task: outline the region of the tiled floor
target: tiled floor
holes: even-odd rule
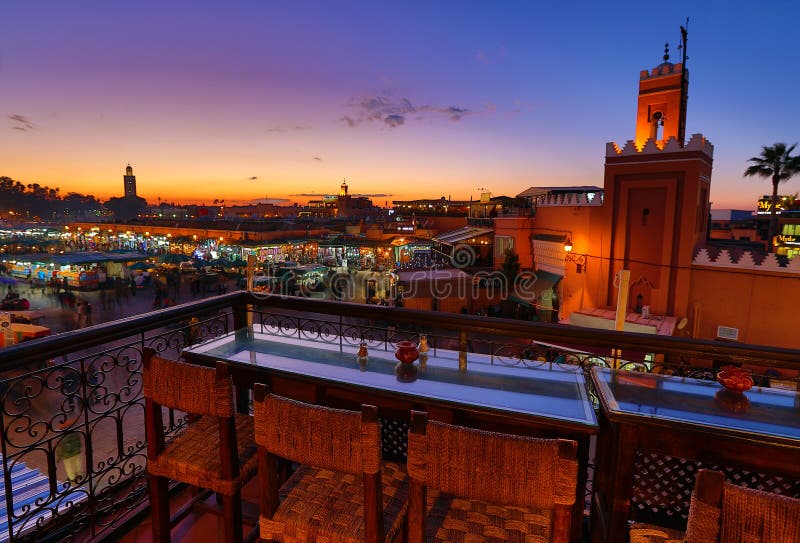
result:
[[[171,543],[225,543],[221,507],[217,507],[213,495],[203,502],[209,507],[196,507],[176,526],[171,529]],[[257,478],[253,478],[245,487],[243,491],[243,511],[245,519],[243,530],[244,537],[252,530],[257,522],[258,506],[258,495]],[[151,518],[148,514],[140,523],[119,539],[119,543],[152,543],[152,531]],[[171,501],[171,508],[173,512],[179,508],[191,497],[192,489],[186,489],[175,495]],[[218,514],[206,509],[219,509]]]

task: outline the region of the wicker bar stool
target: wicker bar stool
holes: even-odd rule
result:
[[[307,404],[270,394],[265,385],[257,384],[255,388],[254,415],[258,448],[260,491],[260,530],[262,539],[287,543],[312,542],[373,543],[403,540],[408,488],[405,470],[397,464],[381,461],[380,425],[376,407],[364,405],[360,413]],[[280,488],[277,462],[279,457],[302,465]]]
[[[744,542],[775,543],[800,542],[800,500],[726,483],[724,473],[710,470],[699,470],[691,500],[686,534],[653,526],[640,524],[632,526],[630,532],[631,543],[681,543],[685,541],[692,543],[737,543]]]
[[[214,369],[170,360],[157,356],[152,349],[144,348],[143,353],[143,388],[145,400],[145,418],[148,446],[148,467],[154,542],[170,542],[170,526],[179,519],[170,519],[167,490],[168,478],[214,491],[222,499],[225,527],[225,542],[243,542],[241,491],[243,484],[255,474],[257,465],[253,417],[234,413],[232,380],[225,365],[219,362]],[[185,431],[176,437],[169,445],[165,445],[162,415],[162,406],[183,411],[198,418],[190,423]]]
[[[408,449],[408,470],[410,482],[408,525],[408,542],[415,543],[443,541],[495,543],[508,542],[568,542],[570,537],[571,515],[577,492],[577,477],[576,442],[554,439],[537,439],[465,428],[427,420],[427,413],[412,412]]]

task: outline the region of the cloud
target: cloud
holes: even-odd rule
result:
[[[285,198],[264,198],[262,199],[255,199],[243,202],[246,204],[252,205],[259,204],[276,204],[287,203],[291,201]]]
[[[403,115],[391,114],[393,115],[388,115],[384,118],[384,122],[389,126],[394,128],[395,127],[401,126],[405,123],[405,119]]]
[[[317,156],[315,156],[314,155],[313,160],[321,162],[322,160],[323,159]]]
[[[493,64],[499,62],[506,57],[508,51],[505,45],[500,45],[497,49],[490,52],[485,50],[476,50],[474,57],[475,61],[480,64],[487,65]]]
[[[35,129],[33,124],[27,117],[18,114],[8,115],[8,119],[12,122],[12,128],[16,130],[25,131]]]
[[[366,122],[380,121],[390,128],[397,128],[406,124],[407,119],[424,120],[428,118],[445,118],[454,122],[461,121],[465,116],[472,115],[474,112],[466,108],[458,106],[416,105],[408,98],[395,98],[383,95],[373,95],[351,100],[348,106],[353,110],[351,114],[343,116],[339,119],[351,128]]]
[[[420,108],[421,111],[430,111],[443,114],[447,116],[449,120],[454,121],[458,121],[462,120],[463,116],[471,113],[470,110],[463,108],[453,106],[444,108],[434,108],[427,106],[423,107],[425,108]]]
[[[267,129],[267,132],[281,133],[285,132],[302,131],[308,128],[302,125],[277,125]]]
[[[249,177],[248,180],[253,181],[258,179],[258,177],[256,176],[251,176],[253,177]]]
[[[298,194],[291,194],[288,196],[297,197],[317,197],[330,196],[330,193],[300,193]],[[351,196],[358,197],[369,197],[373,198],[388,197],[392,197],[394,194],[387,194],[380,193],[376,194],[351,194]]]
[[[509,118],[525,113],[535,111],[537,108],[536,104],[529,102],[524,102],[519,99],[515,99],[513,102],[514,107],[505,115],[508,119]]]

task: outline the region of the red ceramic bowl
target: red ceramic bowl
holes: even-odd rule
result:
[[[754,383],[750,372],[737,367],[724,367],[717,375],[717,379],[723,386],[727,390],[734,393],[742,393],[752,387]]]
[[[397,349],[395,353],[396,358],[403,364],[412,364],[419,356],[418,346],[410,341],[401,341],[396,344]]]

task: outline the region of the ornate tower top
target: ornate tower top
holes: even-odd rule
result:
[[[131,166],[129,163],[126,168],[126,174],[124,175],[131,176],[133,175],[133,171]]]
[[[663,62],[651,70],[643,70],[640,75],[635,142],[638,147],[643,147],[648,140],[652,139],[660,146],[671,137],[675,137],[682,147],[683,137],[682,130],[685,124],[688,78],[688,74],[683,63],[674,64],[669,62],[669,46],[667,42],[664,49]]]
[[[340,196],[347,196],[348,191],[348,187],[346,181],[346,179],[343,179],[342,185],[340,187]]]
[[[673,136],[683,148],[685,135],[686,109],[688,98],[688,77],[686,48],[688,33],[685,26],[681,26],[681,40],[678,48],[682,55],[681,62],[674,64],[670,62],[669,43],[665,42],[663,62],[651,70],[644,70],[640,72],[639,92],[635,141],[637,147],[641,149],[651,138],[660,148]]]

